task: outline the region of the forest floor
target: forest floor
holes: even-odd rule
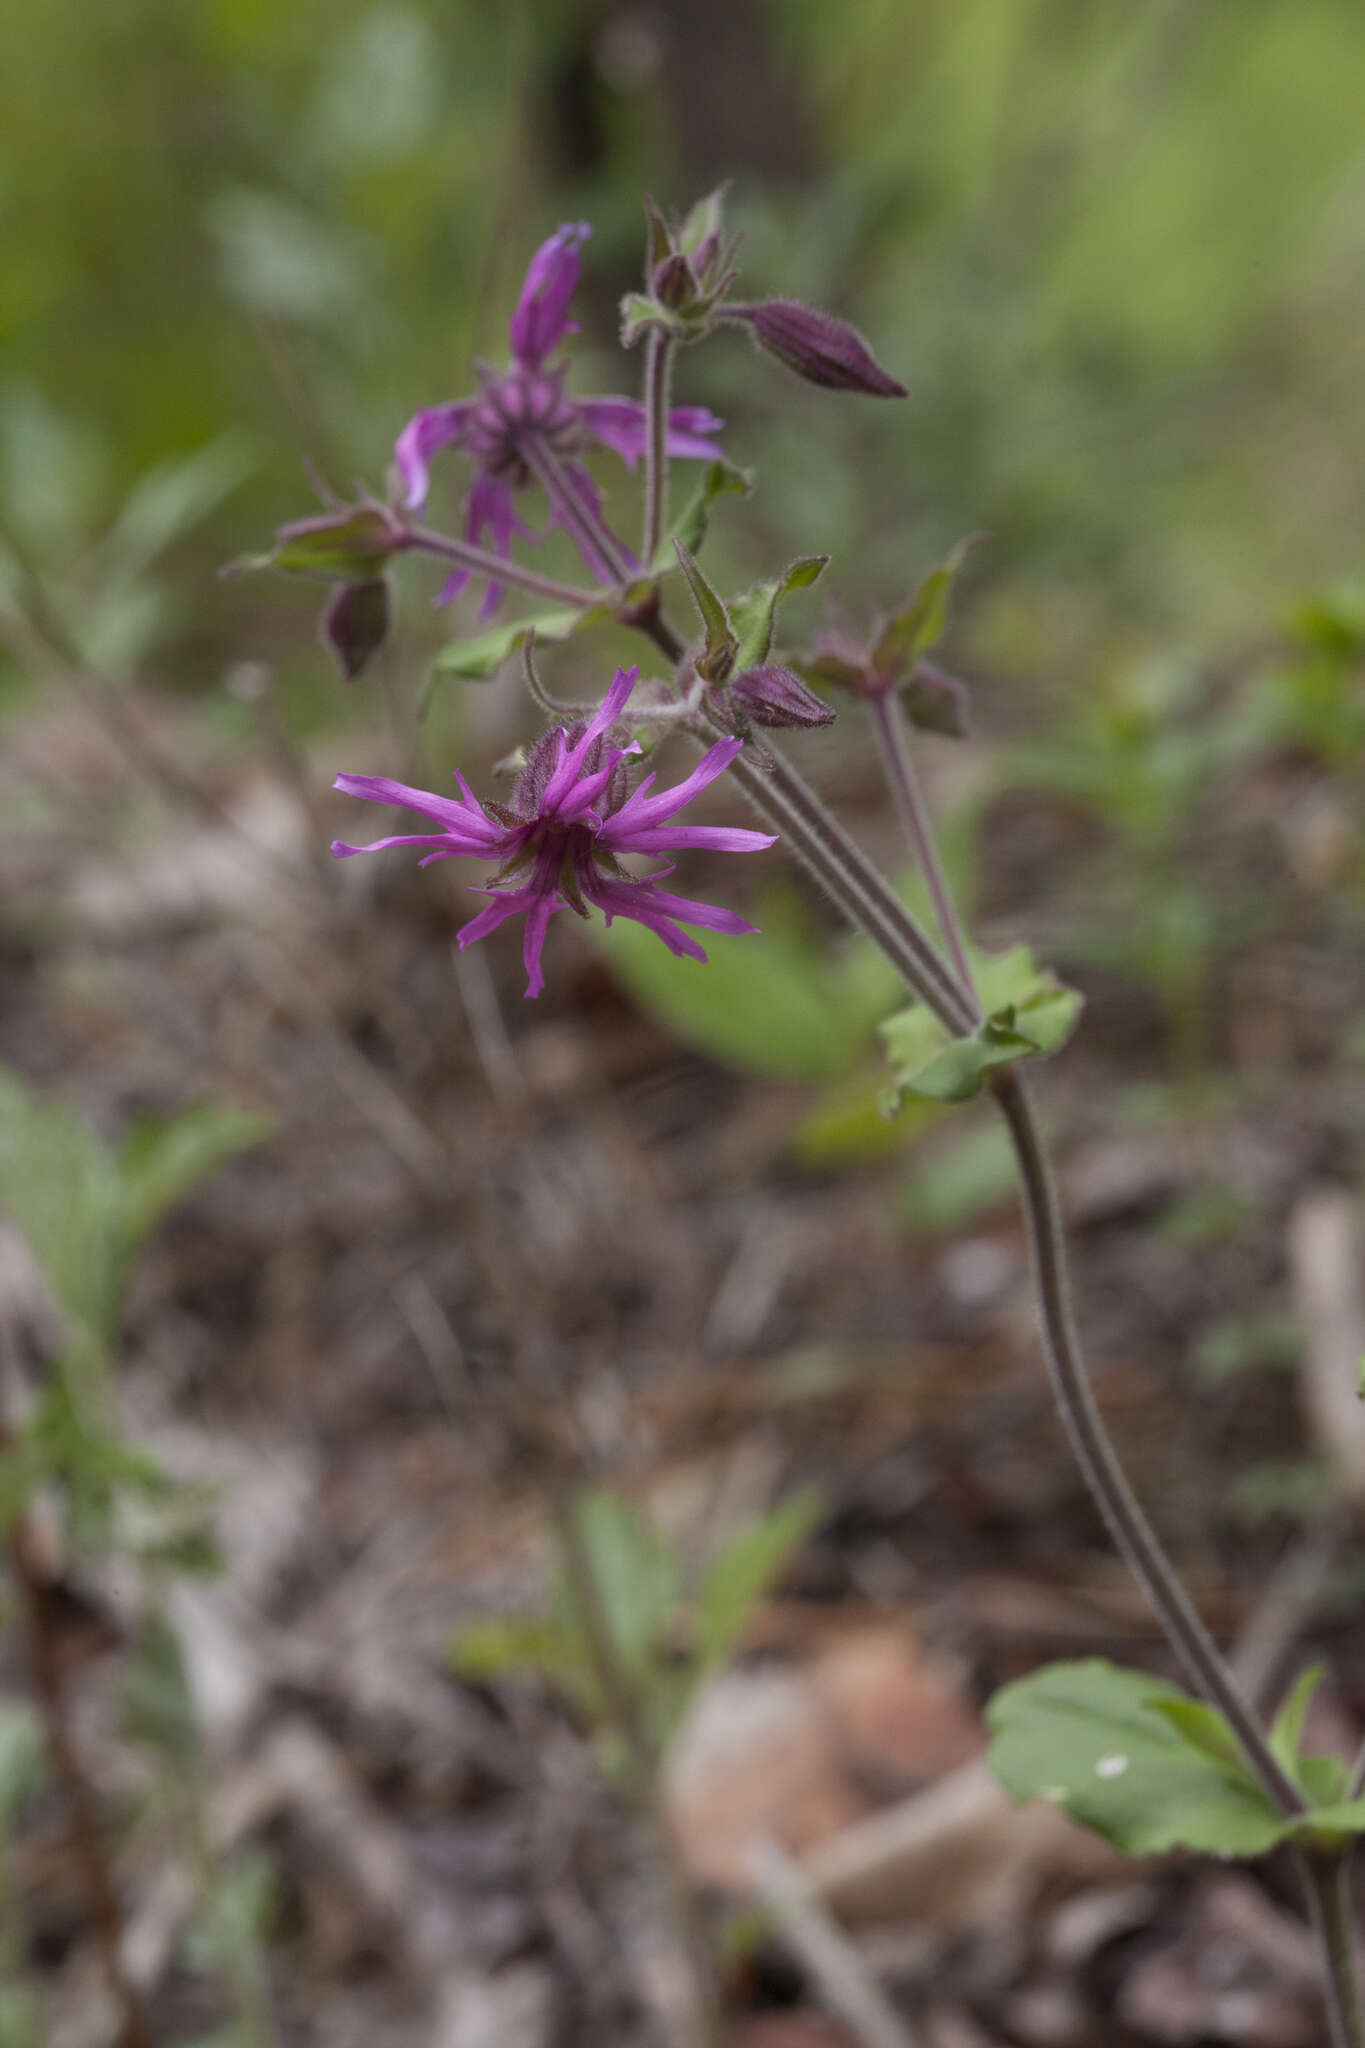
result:
[[[555,927],[547,995],[524,1004],[515,945],[454,952],[469,877],[404,861],[327,862],[341,801],[312,796],[343,763],[320,745],[306,786],[277,753],[226,762],[183,708],[129,695],[110,713],[73,694],[15,727],[0,775],[7,806],[0,1056],[33,1086],[79,1103],[102,1133],[207,1096],[263,1111],[272,1135],[215,1176],[161,1228],[138,1266],[116,1394],[122,1426],[181,1482],[211,1488],[220,1573],[160,1578],[50,1542],[78,1733],[113,1831],[129,1952],[160,2044],[228,2038],[248,2048],[647,2048],[674,2027],[680,1961],[654,1845],[613,1794],[568,1706],[534,1677],[462,1681],[450,1645],[471,1621],[539,1609],[552,1504],[579,1483],[629,1494],[698,1571],[730,1535],[798,1487],[819,1489],[819,1521],[673,1745],[668,1800],[678,1855],[718,1941],[732,2048],[1307,2048],[1323,2039],[1311,1948],[1288,1867],[1125,1862],[1049,1805],[1015,1808],[985,1773],[983,1705],[997,1686],[1050,1658],[1104,1655],[1170,1673],[1168,1656],[1073,1470],[1043,1379],[1018,1208],[998,1179],[952,1196],[969,1125],[935,1124],[904,1149],[813,1167],[792,1149],[810,1091],[713,1065],[624,997],[589,941]],[[1325,1657],[1310,1746],[1353,1754],[1365,1727],[1355,1506],[1365,1495],[1365,1437],[1339,1363],[1365,1350],[1353,1173],[1363,1110],[1328,1052],[1365,979],[1310,919],[1285,916],[1235,956],[1227,973],[1258,992],[1253,1034],[1215,1000],[1205,1072],[1170,1081],[1158,1006],[1133,982],[1055,958],[1089,999],[1078,1041],[1042,1074],[1100,1401],[1134,1479],[1213,1627],[1263,1699]],[[8,1848],[28,1963],[62,2048],[111,2039],[59,1799],[50,1789],[27,1802]],[[1000,801],[982,830],[982,939],[1018,938],[1087,831],[1058,799]],[[254,1897],[267,2017],[229,2034],[223,1971],[195,1927],[205,1884],[164,1778],[192,1778],[210,1860]],[[155,1610],[174,1630],[194,1705],[192,1762],[129,1740],[125,1700]],[[754,1912],[777,1843],[805,1876],[811,1912]],[[838,798],[888,856],[894,820],[847,763]],[[0,1310],[12,1331],[31,1310],[31,1282],[8,1238]],[[902,2031],[880,2039],[850,2006],[871,1985]],[[24,1693],[22,1644],[0,1652],[0,1685]],[[1305,801],[1302,764],[1285,764],[1278,787]]]

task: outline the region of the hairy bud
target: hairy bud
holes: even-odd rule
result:
[[[825,704],[791,671],[778,665],[765,665],[745,670],[728,684],[729,693],[738,708],[755,726],[777,728],[809,728],[834,722],[835,713]]]
[[[774,299],[747,306],[726,306],[725,318],[744,321],[760,346],[804,379],[824,388],[887,397],[905,397],[906,388],[882,369],[858,331],[843,320],[789,300]]]
[[[346,680],[358,678],[387,637],[390,617],[389,586],[384,576],[337,584],[320,621],[320,640],[336,660]]]

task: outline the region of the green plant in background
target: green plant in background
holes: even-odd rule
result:
[[[0,1434],[0,1529],[7,1538],[13,1585],[28,1646],[48,1762],[65,1804],[68,1829],[108,1987],[119,2012],[122,2048],[151,2048],[145,2015],[121,1955],[121,1912],[96,1796],[72,1735],[56,1585],[32,1512],[38,1496],[54,1492],[63,1506],[66,1538],[74,1554],[116,1554],[137,1563],[153,1583],[170,1570],[212,1570],[216,1558],[204,1530],[204,1500],[173,1482],[117,1425],[110,1384],[127,1285],[136,1251],[163,1216],[223,1163],[261,1139],[267,1126],[254,1114],[209,1104],[134,1126],[116,1150],[101,1143],[75,1109],[36,1098],[14,1075],[0,1071],[0,1201],[29,1244],[61,1329],[44,1348],[39,1384],[25,1405],[5,1416]],[[258,2028],[241,2038],[255,2048],[271,2038]]]
[[[683,1871],[676,1860],[666,1808],[665,1779],[669,1746],[687,1710],[732,1656],[756,1607],[819,1520],[820,1500],[811,1492],[795,1494],[738,1532],[691,1582],[683,1562],[637,1505],[620,1496],[593,1489],[567,1500],[556,1520],[549,1610],[538,1616],[496,1618],[464,1628],[451,1648],[454,1667],[464,1679],[480,1682],[531,1672],[553,1686],[577,1713],[596,1744],[602,1767],[653,1836],[667,1874],[678,1935],[687,1953],[694,1989],[693,2023],[698,2040],[720,2039],[717,1990],[709,1939],[696,1915]]]

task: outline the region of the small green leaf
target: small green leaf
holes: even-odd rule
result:
[[[1269,1746],[1290,1778],[1298,1779],[1304,1720],[1313,1695],[1325,1676],[1326,1667],[1319,1663],[1301,1673],[1280,1708],[1269,1731]]]
[[[204,1102],[165,1120],[147,1119],[132,1128],[118,1150],[117,1165],[121,1183],[121,1210],[125,1244],[132,1249],[170,1208],[231,1158],[261,1142],[270,1132],[269,1120],[252,1112]]]
[[[694,558],[699,552],[709,527],[711,507],[719,496],[727,494],[750,495],[755,473],[718,458],[707,464],[697,486],[670,532],[663,540],[651,566],[651,574],[658,575],[674,570],[678,565],[673,543],[678,543]]]
[[[808,1489],[793,1496],[740,1532],[710,1567],[698,1594],[697,1677],[699,1682],[721,1667],[728,1658],[752,1611],[820,1518],[823,1504],[817,1492]]]
[[[986,1713],[994,1735],[989,1761],[1002,1786],[1017,1800],[1046,1797],[1130,1856],[1149,1856],[1181,1846],[1219,1856],[1255,1856],[1267,1850],[1294,1828],[1271,1804],[1246,1767],[1210,1753],[1208,1724],[1200,1718],[1197,1743],[1168,1708],[1196,1705],[1177,1688],[1151,1676],[1097,1660],[1051,1665],[997,1692]]]
[[[1223,1715],[1203,1702],[1181,1697],[1152,1701],[1152,1711],[1164,1715],[1193,1747],[1200,1750],[1217,1762],[1238,1771],[1244,1768],[1242,1752]]]
[[[549,1616],[496,1617],[468,1625],[457,1633],[450,1646],[450,1663],[459,1676],[474,1683],[496,1680],[522,1671],[540,1675],[570,1700],[596,1717],[602,1707],[580,1635],[560,1620]]]
[[[1295,1775],[1313,1807],[1335,1806],[1344,1800],[1350,1788],[1351,1770],[1343,1759],[1335,1755],[1310,1755],[1300,1758]]]
[[[642,293],[629,293],[622,298],[620,305],[621,324],[620,337],[622,345],[627,348],[632,347],[642,334],[656,319],[658,310],[653,299]]]
[[[871,655],[873,669],[885,674],[905,674],[919,657],[939,640],[946,625],[948,603],[952,585],[968,554],[986,536],[975,534],[965,537],[952,552],[946,562],[926,576],[909,602],[885,621]]]
[[[346,579],[362,579],[378,575],[399,545],[394,518],[381,505],[365,503],[296,522],[280,530],[275,548],[267,553],[243,558],[229,566],[232,573],[273,568],[291,573]]]
[[[480,634],[453,642],[437,656],[433,664],[434,675],[450,675],[465,679],[481,680],[493,675],[512,654],[517,651],[533,631],[538,642],[564,643],[586,627],[613,619],[616,608],[599,603],[584,609],[561,608],[534,616],[503,622]]]
[[[1341,1849],[1351,1838],[1365,1833],[1365,1797],[1317,1806],[1285,1827],[1284,1834],[1311,1840],[1331,1849]]]
[[[953,1103],[968,1101],[979,1094],[989,1070],[1038,1054],[1038,1044],[1015,1028],[1013,1006],[991,1015],[971,1034],[952,1040],[921,1069],[901,1081],[900,1086],[907,1093],[934,1101]]]
[[[887,1107],[893,1114],[907,1095],[948,1102],[966,1101],[979,1092],[989,1070],[1017,1059],[1044,1057],[1059,1049],[1075,1029],[1083,999],[1036,965],[1030,949],[1022,944],[999,956],[985,956],[971,948],[970,958],[987,1018],[972,1034],[951,1040],[924,1006],[917,1003],[885,1020],[881,1028],[895,1082]]]
[[[8,1834],[22,1807],[43,1787],[47,1766],[46,1745],[41,1724],[33,1710],[25,1704],[0,1700],[0,1839]]]
[[[697,663],[698,672],[710,682],[723,682],[732,671],[737,642],[723,601],[707,580],[684,544],[675,538],[673,548],[688,585],[705,633],[705,651]]]
[[[758,583],[730,604],[730,619],[739,643],[735,666],[740,671],[763,664],[770,653],[774,637],[777,607],[793,591],[811,586],[823,572],[830,558],[824,555],[796,559],[778,579]]]
[[[617,1653],[626,1671],[638,1679],[648,1677],[659,1653],[664,1626],[681,1599],[682,1581],[678,1563],[645,1514],[629,1500],[601,1491],[587,1491],[576,1497],[573,1507],[596,1584],[598,1598]],[[562,1566],[556,1575],[551,1601],[553,1613],[562,1624],[581,1634],[585,1628],[568,1574]]]

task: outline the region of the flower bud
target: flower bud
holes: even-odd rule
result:
[[[809,728],[834,722],[835,713],[825,704],[790,670],[776,665],[764,665],[746,670],[729,682],[729,693],[738,708],[755,726],[779,728]]]
[[[654,270],[652,278],[653,293],[659,304],[674,311],[687,307],[695,296],[696,282],[689,259],[679,251],[666,257]]]
[[[965,738],[969,730],[969,694],[965,684],[933,663],[921,659],[901,688],[901,697],[907,715],[916,727],[950,737]]]
[[[728,306],[725,317],[742,320],[749,326],[758,344],[799,376],[823,388],[890,397],[905,397],[906,388],[882,369],[858,331],[842,319],[788,300],[774,299],[747,306]]]
[[[322,643],[336,660],[346,680],[358,678],[387,636],[390,614],[389,588],[384,576],[337,584],[319,622]]]

